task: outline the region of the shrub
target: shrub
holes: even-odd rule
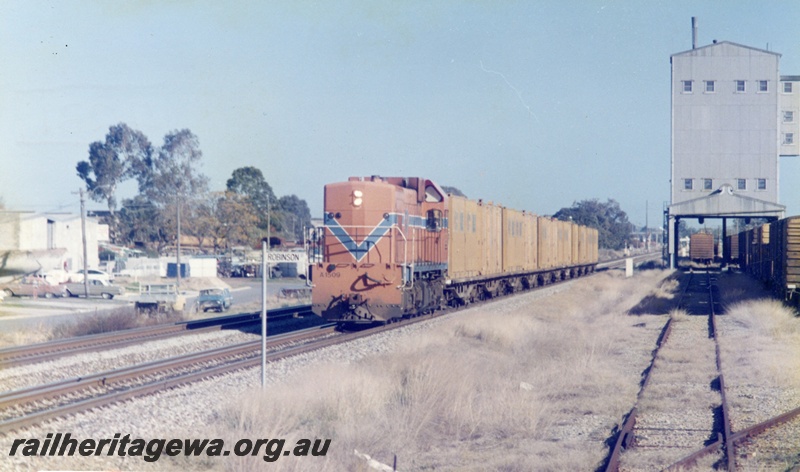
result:
[[[49,339],[56,339],[89,335],[124,330],[138,327],[175,322],[183,320],[183,314],[179,312],[153,313],[139,313],[132,307],[122,307],[103,313],[96,312],[91,315],[84,315],[75,320],[57,325],[52,331]]]

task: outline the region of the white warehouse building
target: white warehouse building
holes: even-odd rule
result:
[[[0,210],[0,277],[36,272],[47,273],[55,269],[74,271],[82,270],[83,265],[83,250],[81,220],[79,215],[60,213],[40,213],[17,211]],[[99,242],[108,241],[108,226],[97,222],[95,218],[86,218],[87,266],[93,268],[99,267]]]

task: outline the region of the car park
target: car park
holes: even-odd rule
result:
[[[41,277],[29,276],[16,281],[0,285],[0,291],[3,291],[6,296],[28,296],[36,298],[41,297],[45,298],[60,297],[66,296],[66,291],[65,287],[58,285],[52,285]]]

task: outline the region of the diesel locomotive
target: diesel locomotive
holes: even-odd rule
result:
[[[447,306],[467,305],[471,302],[592,273],[597,263],[598,245],[597,230],[492,204],[449,195],[432,180],[418,177],[351,177],[348,181],[328,184],[324,190],[324,226],[319,229],[316,244],[320,254],[310,267],[312,286],[312,307],[315,313],[327,319],[345,324],[384,323],[431,312]]]

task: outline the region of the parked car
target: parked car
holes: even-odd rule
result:
[[[50,285],[44,278],[40,277],[29,276],[17,281],[1,285],[0,289],[4,292],[6,296],[25,296],[49,298],[66,296],[66,292],[65,287],[58,285]]]
[[[232,304],[232,296],[228,288],[212,288],[210,289],[205,289],[200,291],[197,301],[198,310],[202,310],[204,312],[210,310],[214,310],[221,312],[229,309]]]
[[[41,275],[52,285],[56,285],[65,283],[70,280],[71,273],[63,269],[51,269]]]
[[[113,276],[103,271],[95,269],[88,269],[88,280],[102,280],[108,283],[113,282]],[[76,283],[82,283],[84,279],[83,269],[81,270],[70,274],[70,281]]]
[[[113,285],[101,279],[94,280],[90,279],[88,282],[88,296],[99,296],[105,299],[111,299],[118,295],[122,295],[124,293],[124,289],[118,286]],[[84,296],[86,289],[82,281],[79,283],[69,283],[65,285],[67,295],[74,297]]]

